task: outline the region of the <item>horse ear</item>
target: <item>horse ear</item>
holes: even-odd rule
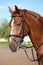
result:
[[[9,11],[12,15],[13,10],[8,6]]]
[[[17,6],[15,4],[15,7],[16,13],[20,14],[20,12]]]

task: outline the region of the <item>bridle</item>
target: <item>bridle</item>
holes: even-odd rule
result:
[[[12,18],[15,17],[13,18],[18,17],[22,17],[22,22],[18,24],[18,22],[16,26],[22,25],[21,29],[22,35],[14,35],[10,34],[9,37],[11,37],[15,43],[18,45],[18,42],[14,39],[12,37],[17,37],[22,39],[22,41],[19,42],[22,42],[24,37],[25,36],[24,33],[24,17],[22,16],[12,16]]]
[[[24,18],[23,16],[19,16],[19,17],[22,17],[22,22],[20,24],[17,24],[17,27],[18,25],[21,25],[22,23],[21,32],[22,32],[22,35],[20,36],[19,35],[11,35],[10,33],[9,37],[11,37],[15,43],[16,42],[16,44],[18,45],[18,42],[14,39],[12,37],[18,37],[18,38],[21,38],[23,40],[23,39],[25,35],[24,35],[24,21],[26,20]],[[27,53],[26,50],[24,50],[27,57],[31,61],[33,62],[33,61],[40,61],[41,56],[39,59],[34,59],[34,60],[32,60],[29,57]],[[43,45],[43,43],[39,45],[39,47],[36,50],[38,50]],[[12,19],[13,17],[18,17],[18,16],[12,16]],[[26,47],[26,48],[32,48],[33,46],[32,47]],[[32,50],[32,55],[35,55],[33,54],[33,50]],[[19,48],[22,48],[23,46]],[[20,45],[20,44],[19,45]],[[25,46],[24,46],[25,47]]]

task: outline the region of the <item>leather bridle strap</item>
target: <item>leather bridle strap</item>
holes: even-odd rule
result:
[[[12,37],[17,37],[22,38],[22,36],[16,35],[11,35],[10,33],[9,37],[14,36]]]
[[[39,49],[43,44],[42,42],[36,50],[36,51],[40,50]],[[42,54],[38,59],[38,62],[40,62],[40,61],[43,56]],[[38,57],[38,53],[37,52],[37,57]]]
[[[41,43],[36,50],[37,52],[39,49],[43,44],[43,43]]]

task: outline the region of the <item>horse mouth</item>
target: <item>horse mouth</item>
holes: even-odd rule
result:
[[[9,44],[9,48],[10,48],[12,52],[16,52],[19,48],[19,44]]]

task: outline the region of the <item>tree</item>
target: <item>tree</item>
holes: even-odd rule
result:
[[[0,37],[3,38],[8,38],[8,36],[10,32],[10,30],[9,25],[7,20],[6,19],[2,21],[4,22],[1,23],[0,32]]]

